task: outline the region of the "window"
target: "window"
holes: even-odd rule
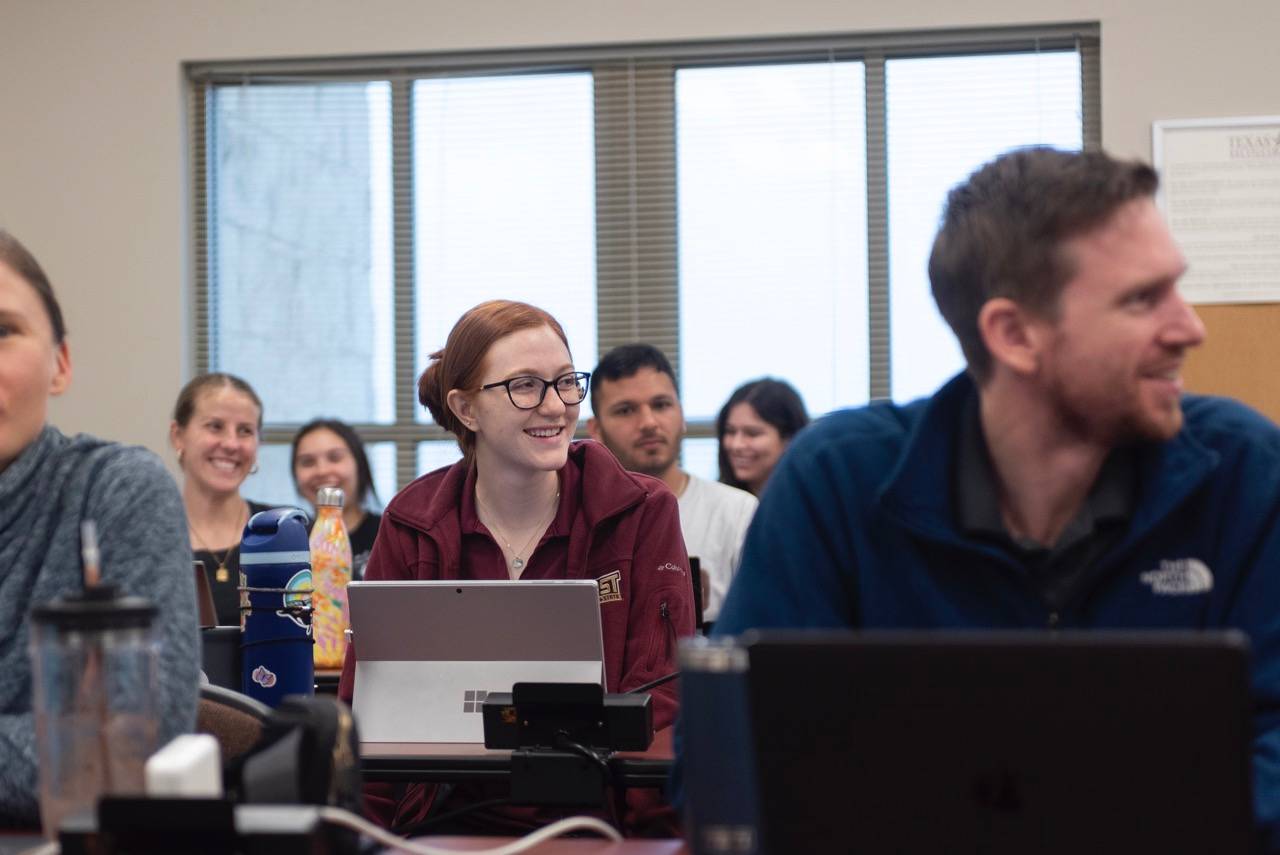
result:
[[[591,74],[581,72],[428,79],[414,82],[414,221],[416,333],[415,375],[425,369],[429,353],[443,346],[448,333],[462,313],[483,299],[511,295],[548,310],[562,324],[578,361],[593,361],[596,351],[594,221],[593,94]],[[428,422],[431,416],[422,408],[418,418]]]
[[[1037,52],[901,59],[886,62],[888,162],[891,392],[894,399],[905,400],[929,394],[964,365],[959,347],[932,300],[927,275],[927,261],[947,191],[983,163],[1009,148],[1036,144],[1075,149],[1082,147],[1080,56],[1075,52]]]
[[[869,394],[866,281],[864,76],[862,62],[846,61],[682,69],[676,76],[681,364],[685,366],[681,395],[687,419],[713,419],[732,390],[746,379],[770,374],[789,379],[815,412],[867,400]]]
[[[813,415],[876,398],[926,395],[962,362],[929,297],[925,262],[947,188],[999,152],[1018,145],[1096,146],[1099,140],[1096,24],[1008,29],[332,60],[190,64],[195,239],[194,354],[198,370],[231,370],[253,383],[266,403],[261,499],[292,491],[281,450],[299,423],[321,414],[347,419],[376,450],[377,486],[384,500],[419,473],[457,460],[457,446],[417,403],[416,377],[463,310],[487,298],[510,297],[542,305],[562,320],[579,368],[589,370],[601,351],[634,340],[662,347],[678,370],[690,433],[686,464],[714,475],[714,416],[736,385],[767,373],[798,387]]]
[[[305,85],[216,87],[209,92],[208,185],[208,285],[203,300],[210,326],[205,356],[210,367],[246,377],[262,393],[270,422],[301,423],[323,412],[354,423],[393,423],[392,316],[389,85],[375,82]]]

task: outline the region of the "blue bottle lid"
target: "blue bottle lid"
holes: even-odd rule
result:
[[[280,507],[254,514],[246,525],[240,549],[240,566],[268,564],[310,563],[309,533],[307,529],[308,517],[301,509],[290,507]]]

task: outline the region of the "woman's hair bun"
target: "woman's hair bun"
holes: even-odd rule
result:
[[[453,430],[450,422],[454,419],[445,399],[447,392],[443,387],[442,376],[442,365],[445,349],[440,349],[429,356],[429,364],[420,377],[418,385],[418,396],[420,403],[428,409],[436,423],[447,429]]]

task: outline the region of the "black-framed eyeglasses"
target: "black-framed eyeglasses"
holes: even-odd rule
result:
[[[481,386],[480,391],[501,387],[505,387],[512,404],[519,409],[530,410],[539,407],[545,398],[547,388],[554,388],[557,394],[565,405],[575,405],[581,403],[586,397],[590,379],[590,372],[570,372],[549,380],[530,375],[523,375]]]

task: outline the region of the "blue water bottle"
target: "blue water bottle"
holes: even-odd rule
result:
[[[242,692],[274,708],[287,695],[314,693],[314,683],[311,614],[312,581],[306,515],[299,509],[285,507],[256,513],[247,523],[240,550],[241,583],[240,588],[242,634]]]
[[[681,639],[678,656],[681,673],[681,717],[679,725],[683,742],[682,770],[685,811],[685,835],[693,855],[758,855],[763,851],[759,830],[758,790],[756,786],[754,742],[752,737],[747,689],[749,663],[747,650],[731,638],[710,639],[697,637]]]

